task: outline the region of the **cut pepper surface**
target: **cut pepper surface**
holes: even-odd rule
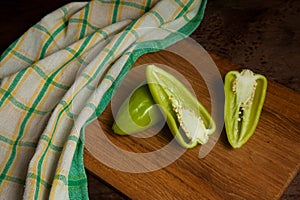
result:
[[[254,74],[250,69],[245,69],[240,72],[236,71],[231,71],[226,74],[225,79],[225,86],[224,84],[225,92],[225,114],[224,112],[225,120],[225,125],[227,137],[229,142],[233,148],[238,148],[245,144],[253,134],[257,126],[265,99],[267,87],[267,80],[265,76],[258,74]]]
[[[203,144],[207,142],[210,135],[214,133],[216,128],[214,121],[206,109],[188,89],[177,79],[172,75],[164,70],[154,65],[148,65],[146,71],[146,75],[150,91],[155,102],[160,105],[166,116],[168,127],[179,144],[185,148],[192,148],[199,144]]]

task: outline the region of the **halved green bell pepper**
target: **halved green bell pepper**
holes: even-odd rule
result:
[[[257,126],[260,116],[264,102],[267,88],[267,80],[265,76],[258,74],[254,74],[251,70],[245,69],[240,72],[236,71],[231,71],[226,74],[225,79],[225,109],[224,118],[227,137],[229,142],[233,148],[238,148],[245,144],[253,134]]]
[[[143,131],[154,125],[160,121],[165,119],[164,118],[158,106],[156,106],[147,85],[143,85],[134,91],[132,95],[127,98],[120,108],[115,119],[115,121],[112,128],[115,133],[122,135],[128,135]]]
[[[155,102],[159,104],[166,115],[168,127],[179,144],[186,148],[190,148],[195,147],[198,143],[203,144],[207,142],[210,135],[214,133],[216,128],[214,121],[206,109],[188,89],[178,80],[174,76],[160,68],[150,64],[146,69],[146,75],[150,91]]]

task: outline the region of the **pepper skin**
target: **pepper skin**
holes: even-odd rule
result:
[[[146,75],[150,91],[155,102],[160,105],[166,116],[168,126],[178,143],[185,148],[192,148],[199,144],[203,144],[207,142],[210,135],[214,133],[216,128],[214,121],[210,115],[204,107],[197,99],[182,83],[169,73],[153,65],[149,65],[146,69]]]
[[[254,74],[251,70],[245,69],[240,72],[236,71],[231,71],[226,74],[225,79],[225,109],[224,118],[227,137],[229,142],[233,148],[239,148],[248,141],[253,134],[257,126],[260,116],[264,102],[267,88],[267,80],[265,76],[258,74]]]
[[[134,91],[132,95],[128,97],[125,101],[121,106],[118,112],[114,123],[112,128],[114,132],[120,135],[128,135],[144,131],[157,123],[162,120],[165,120],[160,110],[153,100],[150,92],[147,85],[143,85]]]

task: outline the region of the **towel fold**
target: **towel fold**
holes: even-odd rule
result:
[[[143,54],[163,49],[192,33],[197,27],[202,19],[206,1],[196,0],[113,0],[95,0],[88,2],[78,2],[68,4],[47,15],[12,44],[8,48],[2,55],[0,61],[0,195],[0,199],[88,199],[87,182],[83,161],[84,135],[84,128],[101,114],[106,107],[118,86],[137,58]]]

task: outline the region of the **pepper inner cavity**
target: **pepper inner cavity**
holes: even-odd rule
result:
[[[192,142],[196,141],[200,143],[206,143],[208,140],[208,136],[206,128],[203,121],[200,116],[195,113],[196,112],[189,108],[184,107],[181,102],[176,99],[172,96],[173,95],[169,96],[169,99],[172,103],[172,108],[176,115],[176,120],[179,124],[180,131],[184,136],[187,140]]]
[[[244,107],[242,106],[240,106],[238,111],[237,126],[236,132],[237,130],[238,137],[240,137],[240,133],[242,126],[242,124],[244,120],[243,115],[244,117]]]
[[[256,79],[254,75],[251,71],[247,70],[246,70],[239,74],[238,74],[232,85],[232,90],[235,95],[236,102],[239,106],[238,105],[237,123],[235,127],[235,131],[239,139],[241,136],[241,131],[243,123],[247,120],[245,115],[244,117],[244,115],[247,110],[249,110],[252,104],[256,90],[257,84]]]

